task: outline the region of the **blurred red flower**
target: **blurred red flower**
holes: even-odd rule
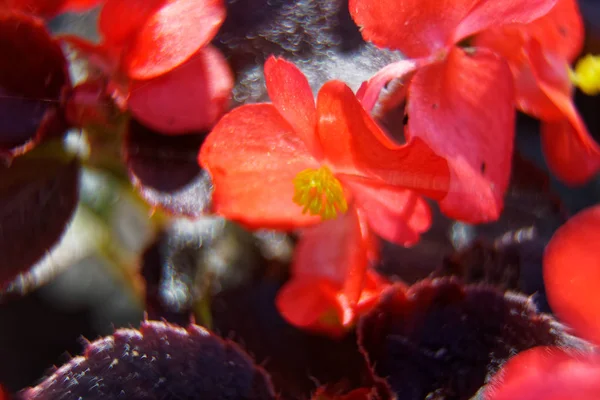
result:
[[[569,325],[582,337],[600,346],[600,319],[597,314],[600,307],[600,298],[597,285],[600,280],[600,252],[597,246],[600,241],[600,204],[578,213],[557,231],[547,246],[544,256],[544,278],[549,303],[558,317]],[[575,398],[583,400],[597,400],[600,394],[600,354],[597,350],[590,353],[568,351],[560,348],[536,347],[512,358],[493,379],[486,393],[485,400],[561,400],[567,398]]]
[[[446,161],[433,153],[423,141],[416,138],[401,146],[392,142],[362,107],[349,87],[339,81],[328,81],[319,92],[316,104],[307,79],[294,65],[284,60],[271,57],[265,64],[267,89],[273,103],[248,105],[237,108],[222,118],[206,139],[199,155],[199,163],[208,170],[214,182],[213,207],[216,212],[251,229],[264,228],[288,230],[316,225],[322,218],[328,221],[302,233],[295,257],[292,279],[283,290],[277,302],[281,311],[292,323],[318,330],[323,328],[331,333],[354,322],[357,309],[371,300],[370,292],[379,290],[381,283],[366,272],[370,260],[376,257],[370,230],[386,239],[399,244],[417,243],[420,233],[428,229],[431,217],[428,206],[418,193],[440,200],[448,190],[449,171]],[[322,318],[325,313],[339,323],[334,330]]]
[[[475,39],[476,45],[492,49],[503,57],[509,62],[516,84],[517,105],[520,110],[542,120],[541,132],[543,148],[548,165],[554,174],[562,181],[568,184],[583,184],[600,171],[600,147],[590,135],[572,100],[573,87],[569,75],[569,66],[581,52],[584,36],[583,24],[576,0],[559,0],[553,9],[545,16],[529,24],[517,24],[489,30],[478,35]]]
[[[94,7],[104,0],[3,0],[0,5],[0,9],[9,9],[13,11],[19,11],[40,17],[49,19],[66,12],[82,12]]]
[[[394,78],[403,78],[408,119],[404,134],[409,138],[421,137],[436,153],[449,160],[452,178],[449,193],[440,203],[443,212],[451,217],[470,222],[484,222],[497,219],[503,207],[503,197],[508,185],[514,137],[514,84],[510,69],[506,61],[489,49],[477,46],[471,47],[471,38],[479,32],[511,23],[527,23],[547,14],[557,0],[519,0],[508,2],[481,0],[350,0],[350,13],[360,27],[364,38],[379,46],[398,50],[411,59],[392,64],[377,73],[361,90],[363,104],[370,110],[384,85]]]
[[[99,26],[102,42],[97,45],[74,36],[67,36],[63,39],[87,57],[90,65],[110,79],[107,90],[121,108],[130,110],[137,119],[149,127],[166,134],[179,134],[209,129],[226,109],[233,84],[232,74],[223,55],[209,44],[224,20],[226,11],[222,0],[107,0],[100,13]]]

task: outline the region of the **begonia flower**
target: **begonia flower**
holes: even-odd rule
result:
[[[546,248],[544,255],[544,281],[549,302],[554,312],[580,336],[600,346],[600,319],[597,314],[600,307],[600,297],[598,293],[598,282],[600,282],[600,252],[597,245],[600,241],[600,204],[578,213],[557,230]],[[512,358],[493,379],[486,392],[485,400],[561,400],[567,398],[576,398],[580,400],[596,400],[600,394],[600,353],[596,350],[585,352],[548,347],[535,347]]]
[[[570,72],[569,66],[576,58],[582,49],[584,37],[584,28],[576,0],[559,0],[553,9],[546,15],[528,24],[516,24],[490,29],[476,36],[474,41],[476,45],[491,49],[508,61],[516,84],[516,103],[520,110],[542,120],[541,130],[542,144],[547,163],[554,174],[563,182],[574,185],[585,183],[600,170],[600,147],[590,135],[572,100],[575,83],[585,88],[600,84],[600,77],[586,76],[586,73],[593,72],[595,59],[589,56],[583,59],[584,63],[579,63],[576,72]]]
[[[16,11],[0,11],[0,81],[0,157],[11,158],[29,150],[44,138],[61,136],[68,128],[63,116],[63,107],[66,95],[71,87],[66,59],[58,43],[51,37],[42,20],[34,16]]]
[[[314,225],[325,219],[326,223],[303,233],[295,257],[292,280],[277,304],[293,323],[306,326],[318,321],[318,311],[336,311],[338,320],[347,327],[364,297],[363,291],[376,286],[369,284],[366,271],[374,252],[369,235],[371,230],[385,239],[401,244],[414,244],[430,224],[430,210],[418,193],[440,200],[448,191],[449,169],[445,160],[437,155],[421,140],[416,138],[401,146],[392,142],[362,107],[349,87],[339,81],[328,81],[318,93],[316,105],[307,79],[294,65],[284,60],[270,57],[265,64],[267,91],[273,103],[247,105],[237,108],[222,118],[207,137],[199,154],[199,162],[210,174],[214,183],[213,204],[214,211],[251,229],[264,228],[290,230]],[[302,290],[318,292],[300,296]],[[304,310],[311,315],[301,315]],[[332,239],[338,246],[327,241]],[[317,304],[319,309],[310,310]]]
[[[232,74],[223,55],[209,44],[224,21],[226,10],[221,0],[106,0],[99,17],[99,30],[103,41],[97,45],[73,36],[65,36],[64,40],[88,57],[89,64],[110,79],[107,90],[121,108],[129,110],[140,121],[149,127],[166,134],[180,134],[209,129],[226,109],[233,84]]]
[[[379,46],[399,50],[410,59],[389,65],[376,74],[361,91],[363,104],[370,111],[383,85],[395,78],[402,78],[406,95],[406,113],[408,117],[405,137],[423,139],[434,151],[447,159],[452,171],[451,188],[440,204],[442,211],[450,217],[470,222],[483,222],[497,219],[503,207],[503,197],[508,185],[514,135],[514,84],[508,63],[488,48],[470,46],[470,39],[479,32],[510,23],[528,23],[546,14],[557,0],[518,0],[507,2],[484,0],[349,0],[350,14],[360,27],[364,39]]]

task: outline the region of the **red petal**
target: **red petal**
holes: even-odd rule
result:
[[[447,162],[436,154],[421,140],[412,140],[403,146],[393,143],[363,108],[350,89],[340,81],[329,81],[321,89],[317,97],[318,131],[325,158],[333,167],[336,173],[370,177],[391,185],[414,190],[429,197],[440,198],[447,194],[449,172]]]
[[[339,176],[345,186],[350,188],[356,205],[366,217],[370,228],[381,237],[391,242],[401,245],[408,246],[416,244],[419,240],[420,234],[428,230],[431,224],[431,215],[429,207],[422,197],[410,190],[384,186],[377,186],[368,181],[347,176]]]
[[[409,89],[409,99],[407,109],[409,117],[408,128],[409,136],[422,138],[433,151],[447,159],[452,172],[449,193],[440,203],[442,211],[453,218],[471,222],[491,221],[497,219],[503,207],[503,199],[509,180],[514,134],[514,96],[511,72],[506,63],[490,52],[480,49],[470,55],[457,48],[449,54],[447,61],[426,67],[415,74]]]
[[[489,30],[477,36],[476,45],[490,48],[508,60],[515,78],[517,90],[517,104],[521,110],[538,118],[545,119],[560,119],[562,114],[553,103],[538,86],[536,75],[544,74],[546,80],[570,94],[571,86],[567,73],[567,64],[573,61],[580,51],[583,44],[583,25],[576,2],[572,0],[559,0],[555,7],[545,16],[529,24]],[[532,51],[542,52],[543,56],[537,56],[538,72],[534,74],[528,54]],[[537,44],[530,44],[534,40]]]
[[[419,60],[403,59],[403,60],[390,64],[380,70],[371,78],[366,82],[363,83],[356,96],[359,99],[365,110],[370,112],[375,105],[384,86],[393,79],[401,79],[405,84],[409,81],[413,74],[420,66],[424,65],[424,60]]]
[[[576,0],[558,0],[553,9],[547,14],[541,18],[529,24],[520,26],[518,28],[522,34],[534,39],[538,41],[546,52],[549,52],[565,58],[568,63],[572,63],[582,50],[584,38],[584,26],[577,2]]]
[[[457,43],[463,39],[482,31],[492,28],[499,27],[510,24],[527,24],[547,14],[554,6],[558,0],[510,0],[504,1],[480,0],[474,8],[470,11],[468,15],[460,24],[454,33],[453,39],[453,43]]]
[[[302,141],[273,106],[269,104],[258,104],[239,107],[223,117],[208,136],[201,149],[199,157],[200,164],[209,171],[214,183],[213,206],[216,212],[230,219],[241,223],[250,228],[290,229],[317,223],[321,217],[302,214],[302,208],[293,202],[294,190],[293,180],[297,173],[308,168],[318,168],[319,164],[313,158]]]
[[[295,325],[335,335],[343,332],[356,321],[357,309],[366,310],[374,303],[374,299],[383,286],[382,279],[367,276],[371,246],[369,234],[361,223],[358,213],[353,208],[347,213],[337,218],[303,230],[296,249],[292,269],[292,279],[282,288],[277,300],[278,307],[286,319]],[[330,314],[324,318],[324,313],[335,312],[336,317],[332,322]],[[322,302],[315,308],[311,305]]]
[[[511,27],[509,28],[491,29],[477,36],[476,46],[490,49],[502,57],[508,62],[515,81],[516,93],[516,104],[521,111],[540,119],[562,119],[563,114],[554,103],[541,89],[531,66],[527,53],[524,49],[527,45],[527,40],[518,29]],[[570,92],[570,83],[568,79],[566,65],[563,60],[562,64],[554,58],[554,62],[548,65],[548,71],[554,75],[553,81],[564,86],[566,77],[566,91]]]
[[[334,337],[341,337],[347,331],[340,322],[348,307],[340,302],[336,297],[338,288],[332,283],[324,279],[309,277],[303,278],[293,278],[280,289],[275,300],[277,308],[285,320],[297,327]]]
[[[135,37],[136,33],[140,31],[146,22],[159,8],[165,4],[165,0],[106,0],[99,16],[99,30],[103,38],[103,43],[110,47],[120,47],[125,45]]]
[[[600,296],[598,296],[598,282],[600,282],[600,250],[597,246],[600,242],[600,204],[578,213],[558,229],[545,249],[544,258],[544,281],[547,292],[548,300],[554,312],[563,320],[570,325],[583,337],[600,344],[600,320],[597,313],[600,308]]]
[[[227,108],[231,90],[234,84],[232,74],[224,57],[216,48],[209,46],[202,49],[194,56],[183,64],[171,71],[156,78],[145,81],[136,81],[132,82],[128,106],[134,116],[149,127],[166,134],[177,134],[210,129]]]
[[[349,0],[350,12],[355,22],[361,28],[361,32],[365,40],[369,41],[380,47],[400,50],[407,58],[417,58],[429,56],[436,51],[452,44],[451,40],[453,32],[460,22],[478,0]]]
[[[524,51],[531,66],[531,70],[540,89],[562,114],[562,118],[556,121],[550,121],[542,124],[542,144],[546,160],[553,173],[565,183],[573,185],[583,184],[596,174],[600,169],[600,147],[590,135],[572,100],[570,86],[566,72],[566,62],[555,64],[551,62],[552,58],[545,54],[539,43],[535,41],[529,41]]]
[[[170,0],[157,10],[144,24],[124,51],[124,69],[131,79],[149,79],[165,73],[182,64],[201,48],[210,42],[225,19],[225,10],[222,0]]]
[[[308,81],[302,72],[293,64],[283,59],[272,56],[265,63],[264,69],[267,91],[272,102],[279,112],[290,124],[298,134],[305,142],[311,153],[317,155],[321,153],[320,145],[316,133],[316,111],[314,97]]]
[[[552,173],[565,184],[573,186],[582,185],[586,183],[600,172],[600,147],[589,134],[580,118],[577,114],[575,125],[567,120],[547,122],[543,122],[541,128],[542,147],[545,159]]]
[[[600,391],[600,356],[592,354],[571,354],[558,348],[542,347],[537,347],[518,354],[509,360],[502,369],[491,381],[483,396],[485,400],[562,400],[566,399],[589,400],[596,400]]]
[[[369,263],[368,254],[369,246],[367,234],[361,227],[357,212],[353,207],[348,212],[333,220],[326,221],[316,226],[304,229],[296,248],[292,269],[293,276],[310,276],[323,278],[332,282],[341,289],[346,283],[349,278],[355,279],[361,283],[357,286],[362,286],[365,271]],[[355,293],[352,300],[356,303],[361,293]]]

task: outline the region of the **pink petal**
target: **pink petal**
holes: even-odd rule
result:
[[[239,107],[223,117],[217,124],[205,140],[199,155],[199,163],[210,172],[214,184],[213,207],[216,212],[251,229],[267,228],[288,230],[317,223],[321,218],[302,213],[302,208],[293,202],[294,190],[293,179],[301,170],[321,167],[308,151],[307,147],[278,112],[272,104],[256,104]]]
[[[519,354],[509,360],[498,374],[490,382],[483,396],[485,400],[563,400],[567,399],[588,400],[597,400],[600,392],[600,357],[596,354],[581,354],[569,353],[558,348],[546,347],[536,347]]]
[[[312,154],[317,155],[321,154],[320,144],[316,132],[316,122],[317,118],[314,97],[308,81],[302,72],[293,64],[283,59],[271,56],[266,62],[264,67],[267,91],[272,102],[279,112],[290,124],[295,129],[298,134],[306,143]]]
[[[440,203],[442,211],[453,218],[471,222],[483,222],[497,219],[503,207],[503,198],[509,181],[514,134],[514,94],[511,72],[506,63],[488,51],[479,48],[474,54],[468,54],[456,47],[448,56],[447,61],[429,66],[416,73],[409,88],[407,111],[409,116],[407,133],[409,137],[422,139],[433,151],[447,160],[451,171],[450,189],[447,195]]]
[[[131,86],[128,106],[134,116],[148,127],[166,134],[179,134],[194,131],[209,130],[227,108],[233,83],[233,77],[226,60],[216,48],[209,46],[202,49],[194,56],[186,62],[173,70],[156,78],[143,81],[134,81]]]

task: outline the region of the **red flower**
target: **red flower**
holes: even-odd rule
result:
[[[354,319],[357,309],[370,298],[367,293],[381,286],[367,274],[368,261],[374,257],[370,230],[393,242],[407,244],[417,242],[419,233],[429,228],[430,218],[428,206],[413,190],[437,199],[443,197],[448,189],[449,172],[446,161],[435,154],[417,137],[401,147],[391,141],[364,110],[350,89],[340,81],[329,81],[319,91],[316,107],[308,81],[292,63],[271,57],[265,65],[267,88],[273,104],[246,105],[234,110],[222,118],[205,140],[198,160],[209,172],[214,182],[213,205],[215,211],[252,229],[267,228],[288,230],[313,225],[323,219],[332,220],[304,232],[297,250],[293,270],[294,278],[283,291],[278,301],[281,311],[295,324],[316,329],[323,312],[334,311],[342,326],[347,327]]]
[[[91,8],[99,4],[103,0],[3,0],[0,5],[0,9],[6,8],[15,11],[19,11],[40,17],[49,19],[66,12],[81,12]]]
[[[527,23],[540,17],[550,10],[557,0],[526,0],[505,2],[484,0],[350,0],[350,13],[361,28],[363,37],[379,46],[400,50],[407,56],[417,60],[403,61],[386,67],[370,80],[363,91],[365,108],[370,109],[384,84],[394,78],[405,78],[408,121],[405,133],[408,138],[421,138],[438,154],[444,156],[449,162],[452,173],[450,193],[440,202],[442,210],[449,216],[471,222],[483,222],[497,219],[503,207],[503,197],[508,185],[514,133],[514,85],[510,70],[506,62],[488,49],[479,47],[463,47],[473,35],[490,28],[510,23]]]
[[[584,38],[583,25],[576,0],[559,0],[555,7],[545,16],[527,25],[516,25],[492,29],[477,36],[475,42],[479,46],[491,48],[509,62],[516,83],[518,108],[525,112],[543,120],[541,129],[543,149],[549,166],[556,176],[567,184],[583,184],[600,170],[600,147],[589,134],[571,99],[573,90],[569,74],[569,66],[580,53]]]
[[[99,16],[99,29],[103,39],[101,45],[95,45],[76,37],[69,36],[64,39],[81,52],[88,55],[90,63],[111,79],[108,91],[121,107],[129,109],[136,118],[151,128],[167,134],[177,134],[210,128],[225,110],[233,83],[233,77],[222,54],[209,44],[225,18],[225,9],[221,0],[107,0]]]
[[[600,204],[581,212],[572,218],[556,232],[545,250],[544,259],[544,279],[549,302],[554,312],[582,337],[600,345],[600,320],[597,313],[600,308],[600,297],[598,293],[598,282],[600,282],[600,252],[596,246],[600,241]],[[588,353],[577,353],[557,348],[537,347],[513,357],[493,380],[486,394],[486,400],[560,400],[571,397],[583,400],[597,400],[600,393],[600,354],[596,352]]]
[[[334,336],[341,336],[356,323],[357,317],[370,310],[377,300],[379,295],[388,285],[387,281],[368,268],[378,257],[378,245],[377,240],[370,231],[364,219],[353,206],[346,214],[337,218],[303,230],[296,248],[291,271],[292,277],[282,288],[278,294],[276,301],[277,306],[284,318],[294,325],[310,330]]]

